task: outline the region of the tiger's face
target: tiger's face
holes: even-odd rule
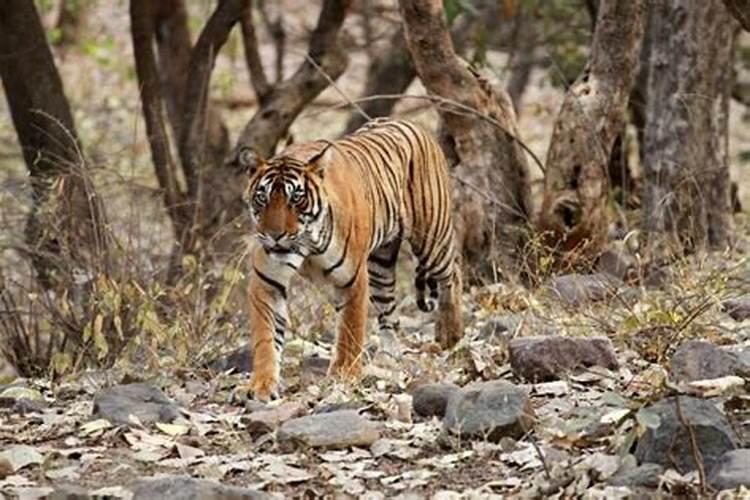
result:
[[[238,154],[238,161],[249,173],[249,180],[243,198],[250,216],[257,228],[257,238],[268,253],[277,255],[292,254],[308,255],[319,239],[323,221],[323,215],[327,208],[322,180],[323,167],[330,161],[330,153],[328,148],[304,163],[281,156],[266,162],[259,157],[250,148],[242,148]]]

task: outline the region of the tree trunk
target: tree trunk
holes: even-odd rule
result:
[[[27,222],[26,237],[29,251],[42,284],[49,287],[70,285],[76,272],[94,273],[107,265],[106,259],[109,240],[104,228],[104,212],[91,184],[71,113],[40,19],[33,2],[26,0],[3,0],[0,4],[0,75],[25,161],[30,173],[33,206]]]
[[[400,5],[405,25],[406,40],[419,76],[428,91],[447,103],[439,109],[442,120],[442,137],[448,157],[453,160],[455,212],[454,217],[458,240],[473,278],[496,280],[498,272],[516,272],[521,248],[525,241],[529,212],[528,167],[524,151],[514,138],[518,136],[514,111],[507,93],[474,72],[456,55],[444,17],[442,0],[401,0]]]
[[[745,31],[750,31],[750,0],[724,0],[724,3],[729,11],[742,26]]]
[[[728,137],[728,104],[731,87],[731,70],[734,39],[737,25],[727,8],[719,1],[658,0],[654,6],[656,10],[651,33],[652,39],[645,143],[643,228],[649,248],[653,250],[665,246],[668,251],[692,251],[706,246],[723,247],[729,243],[731,231],[731,216],[729,174],[727,157]]]
[[[406,46],[403,29],[399,28],[394,32],[389,41],[387,50],[380,51],[374,55],[373,59],[368,69],[367,79],[365,87],[364,96],[403,94],[417,75]],[[378,99],[364,102],[361,106],[362,110],[371,118],[389,115],[398,101],[394,99]],[[352,132],[364,124],[368,119],[359,112],[354,110],[346,126],[346,133]]]
[[[270,156],[281,138],[287,133],[289,127],[304,107],[322,92],[329,84],[329,78],[334,81],[342,74],[348,62],[347,56],[339,41],[339,32],[347,13],[351,0],[324,0],[317,26],[311,36],[307,58],[292,76],[276,85],[266,96],[258,111],[251,119],[241,134],[235,153],[244,145],[252,147],[262,156]]]
[[[606,207],[609,187],[607,169],[608,161],[615,138],[622,128],[629,93],[635,78],[642,35],[645,8],[643,0],[600,0],[598,13],[588,70],[571,86],[565,97],[555,125],[547,158],[543,202],[539,221],[540,227],[545,233],[548,245],[563,251],[567,260],[579,254],[592,255],[597,253],[606,239],[607,223]]]

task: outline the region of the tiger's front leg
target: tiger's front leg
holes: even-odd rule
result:
[[[250,387],[256,399],[263,401],[267,401],[279,395],[280,371],[281,356],[283,349],[285,332],[288,324],[287,299],[287,290],[291,275],[290,269],[272,260],[262,248],[255,251],[249,290],[249,312],[251,341],[253,360],[253,377]]]
[[[338,290],[344,297],[344,304],[341,317],[337,341],[336,354],[329,368],[329,375],[344,379],[357,379],[361,374],[363,359],[368,305],[368,282],[367,265],[361,264],[351,282],[345,286]]]

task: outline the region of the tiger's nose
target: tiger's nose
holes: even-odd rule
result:
[[[267,236],[275,242],[279,242],[286,235],[286,231],[282,229],[271,229],[266,232]]]

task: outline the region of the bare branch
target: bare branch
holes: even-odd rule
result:
[[[261,104],[270,91],[270,87],[263,67],[261,58],[258,49],[258,43],[256,35],[252,13],[252,2],[244,11],[240,21],[242,32],[246,63],[250,77],[258,102]]]
[[[347,56],[338,42],[339,32],[352,0],[325,0],[316,27],[311,36],[309,47],[308,56],[292,77],[277,85],[268,95],[263,105],[246,126],[237,144],[252,146],[262,155],[270,155],[280,138],[284,135],[293,121],[309,102],[327,87],[330,79],[335,80],[344,70],[347,64]]]

